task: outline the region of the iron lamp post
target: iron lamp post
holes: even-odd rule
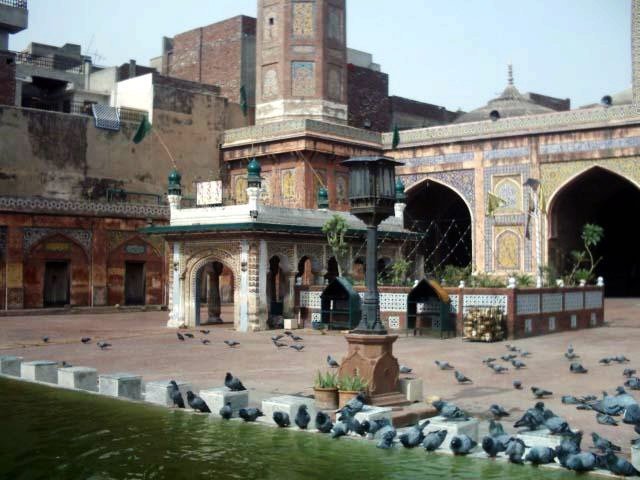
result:
[[[386,335],[387,332],[380,320],[379,297],[377,286],[377,229],[379,224],[388,217],[394,215],[394,205],[396,201],[395,166],[402,164],[389,157],[379,156],[368,156],[364,157],[353,157],[341,163],[349,168],[349,192],[350,212],[364,222],[367,228],[366,275],[365,279],[367,288],[363,300],[361,321],[352,333],[375,334]]]

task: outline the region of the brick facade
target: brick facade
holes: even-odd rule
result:
[[[13,53],[6,51],[0,51],[0,105],[15,105],[15,76],[16,66]]]
[[[348,105],[349,125],[358,128],[369,128],[376,131],[390,131],[391,122],[390,107],[388,93],[388,74],[351,64],[347,64],[348,78]]]

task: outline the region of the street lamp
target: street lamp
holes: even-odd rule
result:
[[[394,205],[396,201],[395,166],[402,164],[390,158],[382,156],[367,156],[365,157],[354,157],[342,162],[349,170],[349,200],[351,213],[363,221],[367,227],[366,278],[366,284],[367,290],[364,295],[361,320],[353,333],[376,334],[385,335],[387,332],[380,321],[379,298],[377,286],[377,226],[388,217],[394,215]]]

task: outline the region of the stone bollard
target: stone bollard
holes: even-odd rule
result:
[[[527,446],[536,447],[545,447],[554,448],[560,445],[563,439],[562,435],[554,435],[547,429],[529,431],[517,434],[517,437],[524,441]]]
[[[443,443],[441,448],[449,449],[449,444],[454,436],[461,434],[467,434],[473,441],[478,441],[478,429],[479,421],[473,418],[466,421],[447,421],[443,416],[438,416],[431,418],[430,422],[425,429],[425,434],[429,432],[440,430],[447,430],[447,435]]]
[[[311,398],[296,396],[285,395],[283,396],[273,397],[263,400],[261,409],[265,416],[263,420],[273,423],[273,412],[280,411],[289,414],[292,424],[292,426],[300,405],[305,404],[307,405],[308,412],[312,419],[314,419],[316,414],[314,400]]]
[[[28,380],[57,384],[58,380],[58,373],[57,371],[58,363],[54,361],[42,360],[26,362],[21,363],[21,377]]]
[[[232,391],[226,387],[219,387],[200,391],[199,396],[205,401],[212,413],[218,415],[220,410],[227,402],[231,402],[231,407],[233,411],[233,415],[237,417],[237,412],[242,408],[247,408],[249,400],[249,393],[247,390],[239,391]]]
[[[154,381],[145,383],[145,393],[144,398],[146,402],[170,407],[174,405],[170,393],[169,381]],[[178,386],[186,408],[188,405],[186,396],[186,392],[192,389],[190,384],[186,382],[175,380]]]
[[[423,400],[423,384],[422,379],[418,378],[400,378],[399,382],[401,391],[405,394],[408,401],[413,402],[419,402]]]
[[[298,326],[297,319],[293,318],[285,318],[284,321],[284,329],[287,330],[291,330],[298,329]]]
[[[20,377],[21,373],[21,366],[23,357],[11,356],[0,356],[0,374],[8,375],[16,377]]]
[[[58,384],[63,387],[74,389],[85,390],[94,392],[98,391],[97,380],[97,370],[94,368],[78,366],[58,368]]]
[[[104,395],[116,397],[128,398],[135,400],[140,400],[142,396],[141,394],[142,386],[142,376],[126,373],[115,373],[113,374],[104,374],[99,376],[99,392]]]
[[[379,420],[383,418],[387,418],[390,422],[392,419],[392,407],[384,407],[365,405],[362,410],[356,414],[354,418],[360,422],[367,421]]]

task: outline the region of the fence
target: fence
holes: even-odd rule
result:
[[[65,100],[60,102],[33,101],[33,99],[27,107],[43,110],[82,115],[93,116],[91,102],[78,102]],[[143,117],[148,115],[147,111],[128,108],[126,107],[119,107],[117,108],[120,121],[139,123]]]

